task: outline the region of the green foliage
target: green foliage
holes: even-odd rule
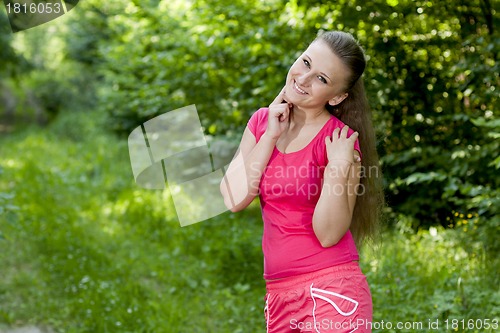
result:
[[[485,259],[483,249],[477,247],[469,248],[460,246],[461,238],[457,237],[458,231],[431,227],[429,231],[422,231],[413,234],[395,233],[385,233],[383,243],[378,250],[368,254],[366,259],[367,267],[366,272],[374,301],[374,321],[385,321],[409,323],[422,323],[424,330],[408,329],[404,330],[386,329],[380,331],[387,332],[404,332],[427,331],[429,321],[440,321],[439,332],[454,332],[450,326],[446,330],[445,321],[488,317],[495,318],[499,310],[498,295],[499,295],[497,270],[498,258],[491,261]],[[487,306],[485,299],[493,299]],[[471,329],[477,333],[485,330]]]
[[[8,77],[17,77],[24,72],[29,69],[29,65],[25,58],[14,49],[11,45],[12,40],[12,36],[8,18],[5,12],[2,10],[0,14],[0,78],[4,79]]]
[[[295,34],[284,22],[272,27],[269,23],[279,19],[267,2],[234,2],[230,3],[197,1],[191,4],[182,2],[164,2],[157,4],[128,4],[124,14],[116,15],[109,22],[108,33],[118,37],[100,44],[100,53],[105,62],[104,71],[110,89],[105,96],[113,121],[112,126],[118,130],[128,131],[138,123],[170,110],[190,104],[197,104],[203,124],[207,127],[207,133],[212,134],[241,129],[251,111],[264,100],[269,100],[282,84],[287,68],[285,64],[291,62],[297,50],[282,61],[283,48]],[[289,36],[288,40],[281,40],[280,36]]]
[[[500,250],[500,245],[496,237],[500,231],[500,196],[498,174],[500,167],[500,158],[498,154],[500,147],[500,123],[499,119],[490,120],[481,117],[471,120],[472,124],[484,134],[487,142],[480,147],[475,147],[475,152],[471,154],[464,154],[460,156],[468,165],[473,164],[484,173],[476,176],[481,180],[473,183],[469,174],[462,178],[456,177],[450,178],[445,190],[443,197],[452,202],[459,208],[447,219],[463,231],[463,241],[470,243],[476,242],[485,248],[488,254],[496,257]]]
[[[493,121],[493,110],[498,101],[495,86],[498,81],[498,65],[495,60],[497,56],[498,38],[487,24],[484,16],[472,2],[451,9],[445,2],[428,2],[399,3],[398,11],[379,12],[373,19],[373,35],[366,38],[370,49],[376,50],[377,56],[370,59],[377,69],[368,86],[377,88],[377,96],[380,102],[373,105],[385,126],[381,151],[388,183],[389,204],[396,210],[417,218],[419,225],[425,227],[436,223],[447,226],[446,218],[451,217],[452,211],[462,207],[452,200],[462,186],[485,184],[493,188],[498,184],[494,169],[481,162],[477,157],[481,154],[490,155],[494,159],[498,150],[491,150],[491,139],[483,129],[474,126],[473,120],[483,116]],[[383,48],[387,49],[380,56],[379,51]],[[468,22],[463,17],[470,17]],[[443,16],[444,11],[450,15]]]
[[[8,65],[11,61],[16,70],[8,70],[4,78],[3,74],[0,79],[0,86],[3,90],[0,96],[0,116],[8,123],[34,120],[41,124],[47,123],[54,119],[61,111],[73,111],[95,107],[96,103],[95,85],[96,75],[83,63],[71,60],[64,56],[70,52],[66,50],[65,38],[70,34],[63,21],[57,20],[52,23],[24,31],[14,35],[4,31],[0,31],[0,40],[6,40],[5,50],[12,50],[12,55],[2,55],[2,65]]]

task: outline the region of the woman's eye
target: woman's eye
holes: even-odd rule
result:
[[[326,84],[327,82],[327,81],[324,77],[320,76],[318,76],[318,78],[321,82]]]
[[[304,63],[309,69],[310,65],[310,64],[308,60],[304,59],[303,60]]]

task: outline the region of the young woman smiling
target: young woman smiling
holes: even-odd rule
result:
[[[261,108],[252,115],[243,134],[239,149],[230,165],[220,186],[226,205],[233,212],[245,209],[258,194],[261,204],[264,227],[262,243],[264,256],[264,275],[267,290],[265,312],[268,332],[371,332],[372,308],[371,294],[365,277],[358,264],[359,256],[357,247],[375,231],[382,198],[375,139],[369,108],[361,76],[366,65],[362,49],[350,34],[331,30],[316,38],[290,68],[283,88],[268,108]],[[292,168],[300,168],[300,172],[289,172]]]

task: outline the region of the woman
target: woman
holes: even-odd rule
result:
[[[366,95],[361,77],[366,65],[363,52],[351,34],[334,31],[321,34],[294,63],[289,70],[284,87],[268,108],[262,108],[253,114],[245,130],[237,153],[230,165],[220,186],[226,205],[233,213],[248,206],[256,196],[260,195],[264,229],[262,242],[264,257],[264,275],[267,291],[265,312],[268,332],[371,332],[372,302],[368,284],[358,265],[359,257],[356,246],[373,233],[382,199],[378,171],[378,159],[375,147],[375,140]]]

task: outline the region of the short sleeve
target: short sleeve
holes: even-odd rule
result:
[[[331,121],[330,126],[326,126],[324,129],[324,134],[323,132],[322,139],[324,143],[324,138],[327,136],[331,136],[332,133],[335,128],[339,128],[342,129],[345,125],[344,123],[337,118],[333,116],[332,115],[333,120]],[[324,160],[326,164],[328,161],[326,150],[323,144],[322,146],[317,148],[323,153],[323,162]],[[355,141],[354,145],[354,149],[359,152],[360,157],[362,158],[362,154],[359,141],[359,138]],[[353,129],[349,128],[348,131],[348,137],[349,137],[355,132]]]
[[[360,158],[362,158],[362,154],[359,142],[359,137],[357,138],[354,144],[354,149],[358,151],[360,155]],[[349,128],[348,131],[348,137],[350,137],[355,131],[353,129]],[[343,124],[339,127],[343,128],[344,124],[342,123]]]
[[[267,127],[268,108],[261,108],[255,112],[248,121],[247,126],[251,132],[255,137],[257,142],[259,141],[261,137],[264,133]]]
[[[362,154],[359,142],[359,138],[358,140],[357,138],[354,144],[354,149],[358,151],[360,155],[361,160],[362,158]]]

